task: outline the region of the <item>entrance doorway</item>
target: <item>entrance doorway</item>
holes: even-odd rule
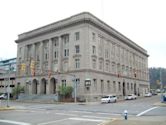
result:
[[[46,94],[46,86],[47,82],[45,78],[44,77],[41,81],[41,94]]]
[[[38,93],[37,88],[37,80],[35,78],[32,83],[32,94],[37,94]]]
[[[52,94],[56,94],[56,79],[55,78],[51,78],[50,83],[50,93]]]
[[[126,88],[125,90],[126,86],[125,88],[125,82],[123,82],[123,96],[126,96]]]

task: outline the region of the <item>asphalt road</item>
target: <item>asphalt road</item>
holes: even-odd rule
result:
[[[113,120],[117,118],[122,118],[123,116],[123,112],[124,110],[128,110],[129,118],[131,117],[129,116],[135,116],[139,117],[144,116],[154,116],[154,120],[156,115],[157,116],[166,116],[166,107],[159,107],[153,106],[153,104],[160,101],[160,97],[158,96],[152,96],[154,97],[146,98],[140,98],[136,100],[126,101],[120,101],[116,103],[106,104],[97,103],[79,104],[81,103],[73,104],[74,103],[66,104],[44,104],[30,103],[26,103],[10,102],[10,105],[16,107],[16,110],[6,111],[1,111],[0,114],[0,125],[54,125],[86,125],[101,125],[104,121],[109,120]]]

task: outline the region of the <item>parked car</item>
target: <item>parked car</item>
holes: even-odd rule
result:
[[[130,100],[137,99],[137,96],[134,94],[130,94],[126,96],[125,95],[125,100]]]
[[[148,92],[150,93],[145,93],[144,97],[151,97],[152,95],[152,93]]]
[[[117,100],[117,96],[113,95],[105,95],[107,96],[103,96],[101,99],[101,103],[107,103],[116,102]]]
[[[7,95],[5,93],[0,95],[0,99],[7,99]]]

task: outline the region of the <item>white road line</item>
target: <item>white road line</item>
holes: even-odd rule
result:
[[[104,119],[110,119],[107,117],[101,117],[95,116],[83,115],[85,116],[81,116],[87,118],[91,118]]]
[[[73,116],[79,116],[75,114],[70,114],[62,113],[56,113],[54,114],[60,115]]]
[[[87,114],[92,113],[94,112],[84,111],[79,111],[75,110],[77,111],[71,111],[71,112],[84,113],[89,113]]]
[[[98,113],[96,114],[105,115],[113,115],[118,116],[122,114],[112,113],[113,114],[109,113]]]
[[[96,122],[102,122],[103,120],[94,119],[90,119],[80,118],[69,118],[69,120],[74,120],[83,121]]]
[[[29,123],[19,122],[8,120],[0,120],[0,122],[12,124],[19,125],[31,125]]]
[[[53,121],[42,123],[36,124],[39,125],[47,125],[48,124],[60,122],[68,120],[68,118],[66,119],[62,119],[54,121]]]
[[[154,109],[158,108],[159,107],[155,107],[151,108],[140,113],[135,116],[139,116],[138,117]]]

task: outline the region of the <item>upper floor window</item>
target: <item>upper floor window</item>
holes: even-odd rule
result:
[[[80,68],[80,59],[75,59],[75,67],[76,69]]]
[[[96,59],[93,59],[92,61],[92,65],[93,69],[96,69]]]
[[[109,57],[109,50],[107,48],[105,51],[105,58],[108,59]]]
[[[69,55],[69,49],[64,49],[64,57],[68,57]]]
[[[59,46],[59,44],[58,37],[54,37],[56,38],[52,38],[53,43],[55,47]]]
[[[101,59],[99,62],[99,69],[102,70],[103,68],[103,61]]]
[[[54,53],[54,57],[55,59],[58,58],[58,51],[55,51]]]
[[[62,38],[63,43],[64,47],[68,47],[69,43],[69,35],[64,35]]]
[[[80,34],[81,33],[77,32],[75,34],[75,39],[77,42],[80,38]]]
[[[94,46],[92,46],[92,53],[95,54],[96,54],[96,47]]]
[[[75,51],[76,53],[80,53],[80,49],[79,45],[76,45],[75,47]]]
[[[92,33],[92,40],[95,41],[96,40],[96,36],[95,33]]]

